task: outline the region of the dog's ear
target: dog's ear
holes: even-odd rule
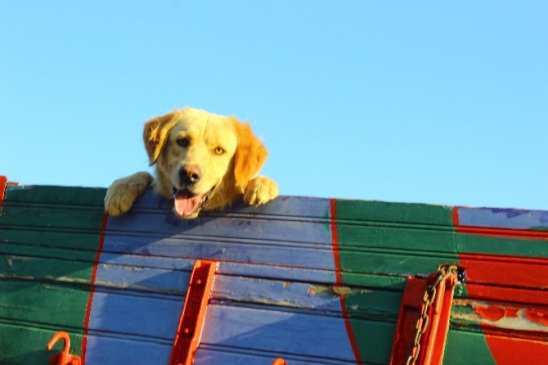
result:
[[[266,148],[262,142],[254,134],[249,124],[241,122],[234,118],[233,121],[238,139],[238,143],[234,158],[234,174],[237,186],[243,191],[244,191],[248,181],[257,174],[263,165],[268,155]]]
[[[145,124],[143,134],[143,138],[146,150],[149,157],[149,162],[150,166],[154,165],[159,157],[161,151],[167,140],[169,132],[176,122],[176,117],[177,111],[149,120]]]

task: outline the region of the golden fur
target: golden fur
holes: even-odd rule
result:
[[[152,184],[157,193],[169,199],[174,199],[174,212],[183,218],[196,218],[201,210],[213,210],[225,208],[243,195],[244,202],[249,205],[257,205],[264,204],[278,196],[278,186],[272,179],[261,176],[255,176],[267,159],[267,151],[264,145],[253,133],[249,125],[231,117],[220,116],[197,109],[185,108],[153,119],[145,123],[143,135],[144,142],[151,166],[156,165],[155,173],[156,179],[146,172],[140,172],[115,181],[109,188],[105,197],[105,211],[112,216],[118,216],[129,210],[137,198]]]

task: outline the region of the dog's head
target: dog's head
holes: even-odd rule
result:
[[[238,195],[242,194],[248,181],[258,172],[266,160],[267,152],[263,144],[253,133],[249,125],[241,122],[233,117],[225,117],[195,109],[187,108],[164,115],[146,122],[143,136],[151,167],[156,163],[156,188],[159,193],[167,197],[174,197],[174,212],[182,218],[196,218],[202,208],[210,210],[230,205]]]

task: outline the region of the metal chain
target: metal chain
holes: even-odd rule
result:
[[[415,336],[406,364],[409,365],[413,365],[417,360],[421,349],[420,342],[422,335],[426,332],[429,322],[428,310],[432,305],[435,299],[437,290],[440,283],[444,281],[449,277],[453,275],[457,276],[459,280],[462,279],[462,269],[456,264],[449,263],[447,264],[442,264],[439,266],[432,284],[427,285],[426,289],[423,296],[421,307],[421,311],[416,323],[415,330],[416,328]]]

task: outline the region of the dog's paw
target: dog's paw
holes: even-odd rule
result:
[[[278,196],[279,191],[278,186],[275,181],[267,177],[259,176],[252,179],[247,183],[244,194],[244,201],[246,204],[256,206],[264,204],[274,199]]]
[[[137,198],[151,185],[153,178],[149,173],[143,172],[139,172],[128,177],[119,179],[113,182],[107,191],[104,201],[104,208],[106,213],[110,216],[117,216],[121,215],[129,210]]]

